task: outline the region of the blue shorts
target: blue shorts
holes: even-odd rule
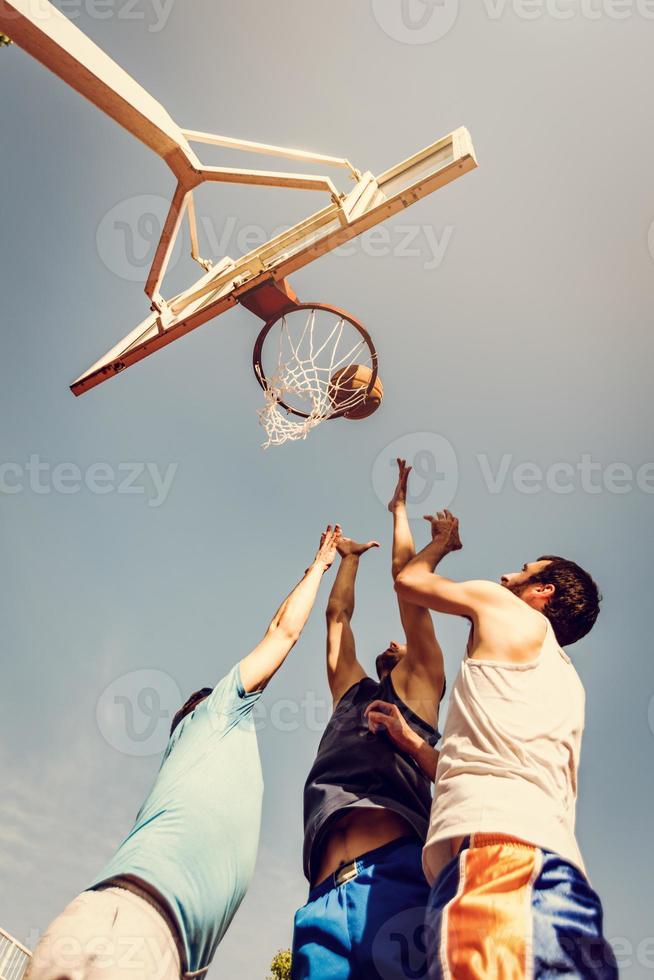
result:
[[[560,979],[617,980],[618,972],[612,949],[603,936],[602,908],[599,898],[579,869],[555,854],[526,843],[499,836],[477,834],[466,841],[458,856],[445,867],[433,885],[426,919],[429,954],[429,980],[505,980]]]
[[[406,980],[426,977],[426,954],[424,920],[429,890],[421,865],[422,843],[416,838],[403,837],[367,853],[356,861],[352,879],[337,885],[333,875],[310,891],[308,903],[295,914],[292,980]]]

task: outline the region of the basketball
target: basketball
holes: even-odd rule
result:
[[[351,365],[335,372],[331,377],[329,395],[337,411],[359,391],[367,389],[370,383],[372,375],[372,369],[364,365]],[[345,412],[343,417],[352,420],[360,420],[368,417],[374,413],[380,405],[383,398],[383,388],[380,378],[377,377],[372,389],[365,399],[355,404]]]

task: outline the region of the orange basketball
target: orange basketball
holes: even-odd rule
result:
[[[372,375],[372,369],[364,365],[350,365],[335,372],[331,377],[329,394],[336,410],[349,400],[358,391],[367,389],[370,383]],[[352,420],[361,420],[373,414],[379,406],[383,397],[383,385],[377,376],[373,388],[366,398],[345,412],[343,417]]]

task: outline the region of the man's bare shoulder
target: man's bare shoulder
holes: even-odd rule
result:
[[[474,579],[462,582],[461,585],[471,593],[490,600],[503,601],[507,596],[513,599],[516,599],[505,587],[494,581],[483,579]]]
[[[468,601],[475,611],[502,610],[508,611],[526,605],[504,586],[494,581],[482,579],[474,579],[458,583],[461,594],[466,596]]]
[[[506,661],[525,663],[537,658],[544,641],[547,629],[546,617],[503,586],[491,582],[483,584],[489,587],[484,591],[485,599],[478,603],[469,655],[472,659]]]

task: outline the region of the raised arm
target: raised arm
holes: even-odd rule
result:
[[[489,593],[502,588],[490,582],[455,582],[434,572],[444,555],[462,549],[459,533],[459,521],[446,509],[433,517],[429,516],[424,517],[431,525],[432,541],[408,563],[396,577],[395,586],[399,599],[438,611],[472,619],[483,603],[487,601]]]
[[[432,617],[428,609],[408,601],[398,592],[398,604],[407,646],[407,653],[393,670],[392,679],[397,693],[408,706],[435,727],[438,719],[438,707],[444,687],[444,666],[442,650],[437,640]],[[415,556],[415,548],[406,508],[407,481],[411,470],[404,459],[398,459],[398,482],[389,506],[393,519],[393,539],[392,574],[394,581],[406,566]]]
[[[472,658],[525,663],[537,656],[543,642],[546,629],[543,615],[503,586],[487,580],[476,580],[457,582],[441,576],[434,571],[443,554],[460,549],[459,522],[447,509],[434,516],[425,516],[432,529],[432,540],[399,574],[396,580],[396,591],[401,599],[444,613],[468,618],[472,624],[472,635],[468,653]]]
[[[408,483],[408,478],[412,468],[406,464],[406,460],[398,458],[396,462],[398,467],[398,478],[394,493],[388,505],[388,509],[393,517],[392,578],[396,579],[398,574],[415,555],[415,547],[406,509],[406,499]]]
[[[297,641],[307,621],[314,604],[323,575],[334,561],[341,536],[341,528],[337,525],[333,528],[329,525],[322,536],[319,549],[314,560],[299,583],[284,601],[273,618],[263,639],[251,653],[241,661],[240,668],[243,685],[247,693],[264,688],[282,664]]]
[[[361,555],[371,548],[379,546],[377,542],[358,543],[350,539],[341,537],[338,543],[338,552],[341,557],[340,566],[330,595],[326,612],[327,628],[327,676],[335,708],[341,698],[352,685],[367,675],[356,657],[356,646],[351,624],[355,603],[355,584]]]

